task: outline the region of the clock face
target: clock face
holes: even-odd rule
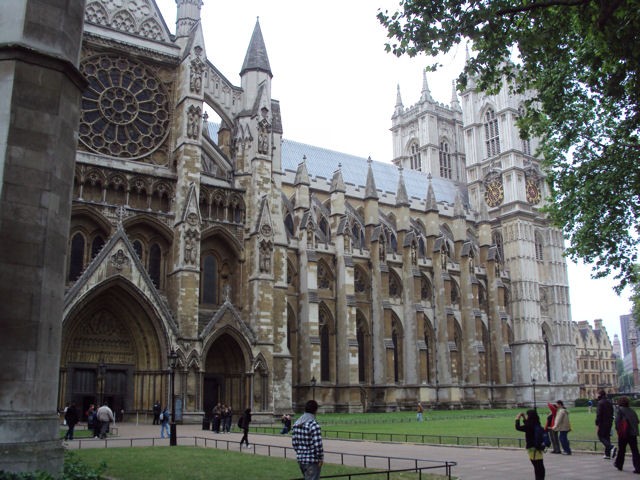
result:
[[[488,206],[495,207],[499,205],[503,202],[504,198],[504,189],[500,178],[495,178],[486,184],[485,196],[485,200]]]
[[[527,180],[526,185],[526,197],[528,202],[535,205],[539,203],[541,199],[541,194],[538,186],[536,181],[532,180]]]

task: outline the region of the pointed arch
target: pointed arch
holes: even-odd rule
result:
[[[404,370],[403,360],[404,356],[404,329],[400,320],[395,313],[392,313],[391,322],[391,350],[390,355],[391,365],[391,381],[397,383],[402,383]]]
[[[358,354],[358,383],[368,383],[372,380],[370,379],[371,365],[371,334],[369,324],[362,310],[358,309],[356,311],[356,335]]]
[[[330,310],[324,302],[319,303],[319,325],[320,347],[320,381],[325,382],[332,382],[335,375],[335,361],[336,349],[335,326],[335,320]]]

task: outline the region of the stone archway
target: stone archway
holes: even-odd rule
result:
[[[117,414],[150,411],[155,400],[167,399],[168,375],[165,366],[165,335],[159,319],[155,318],[146,301],[121,282],[116,282],[98,289],[65,319],[63,324],[60,375],[59,405],[74,401],[84,414],[90,403],[97,403],[104,399]]]
[[[228,331],[218,336],[211,345],[205,358],[205,370],[203,386],[203,408],[206,413],[210,413],[215,405],[219,403],[230,405],[235,413],[240,412],[251,406],[249,402],[250,396],[250,369],[243,345]]]

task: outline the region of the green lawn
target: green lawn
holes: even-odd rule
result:
[[[96,467],[105,461],[107,466],[105,475],[113,479],[124,480],[166,479],[195,480],[210,478],[235,480],[239,478],[266,479],[276,478],[283,479],[299,478],[300,474],[296,461],[216,449],[178,446],[174,447],[158,447],[87,449],[72,452],[79,460]],[[427,411],[423,423],[416,422],[414,412],[400,412],[373,414],[318,414],[325,438],[350,438],[360,438],[353,432],[366,432],[365,439],[374,439],[376,433],[380,441],[400,441],[419,442],[423,440],[429,443],[457,443],[465,445],[486,444],[495,444],[494,439],[499,437],[501,446],[523,446],[523,434],[514,430],[515,415],[522,410],[515,409],[495,409],[491,410]],[[575,450],[601,448],[595,433],[595,413],[589,413],[586,408],[569,408],[572,431],[569,436]],[[322,475],[333,475],[364,470],[333,465],[325,465]],[[393,475],[394,479],[413,479],[417,476],[408,474],[403,476]],[[538,409],[543,421],[549,411],[546,407]],[[273,424],[274,433],[279,432],[281,426]],[[366,477],[369,480],[385,477]],[[481,442],[476,441],[476,437],[481,437]]]
[[[301,474],[296,461],[291,459],[283,459],[230,451],[207,448],[176,446],[178,447],[156,447],[89,449],[74,451],[72,455],[86,465],[96,468],[103,464],[107,466],[102,474],[111,479],[124,480],[202,480],[214,478],[218,480],[261,479],[291,479],[300,478]],[[371,471],[360,468],[326,464],[322,469],[322,475],[333,475]],[[418,478],[417,474],[402,473],[393,475],[392,479],[403,480],[413,480]],[[372,476],[365,476],[366,480],[383,480],[387,475],[381,474]],[[420,478],[430,480],[437,480],[445,477],[424,475]]]

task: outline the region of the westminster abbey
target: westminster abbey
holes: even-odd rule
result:
[[[86,82],[82,95],[66,268],[58,404],[75,401],[82,409],[102,398],[124,415],[149,413],[155,400],[168,405],[174,400],[179,419],[193,423],[220,401],[237,411],[250,407],[260,419],[299,409],[313,396],[324,411],[365,412],[414,408],[418,401],[441,408],[508,406],[531,403],[537,387],[538,399],[576,398],[578,390],[562,235],[539,211],[549,190],[535,154],[536,140],[521,141],[516,123],[525,99],[502,93],[486,97],[471,85],[445,105],[433,99],[425,76],[418,103],[405,107],[399,89],[395,106],[389,105],[394,156],[383,163],[301,143],[286,137],[287,108],[271,96],[272,73],[260,24],[256,23],[237,83],[230,80],[207,58],[198,0],[177,0],[176,33],[171,33],[153,0],[87,0],[79,68]],[[177,354],[174,399],[170,398],[169,354]]]

